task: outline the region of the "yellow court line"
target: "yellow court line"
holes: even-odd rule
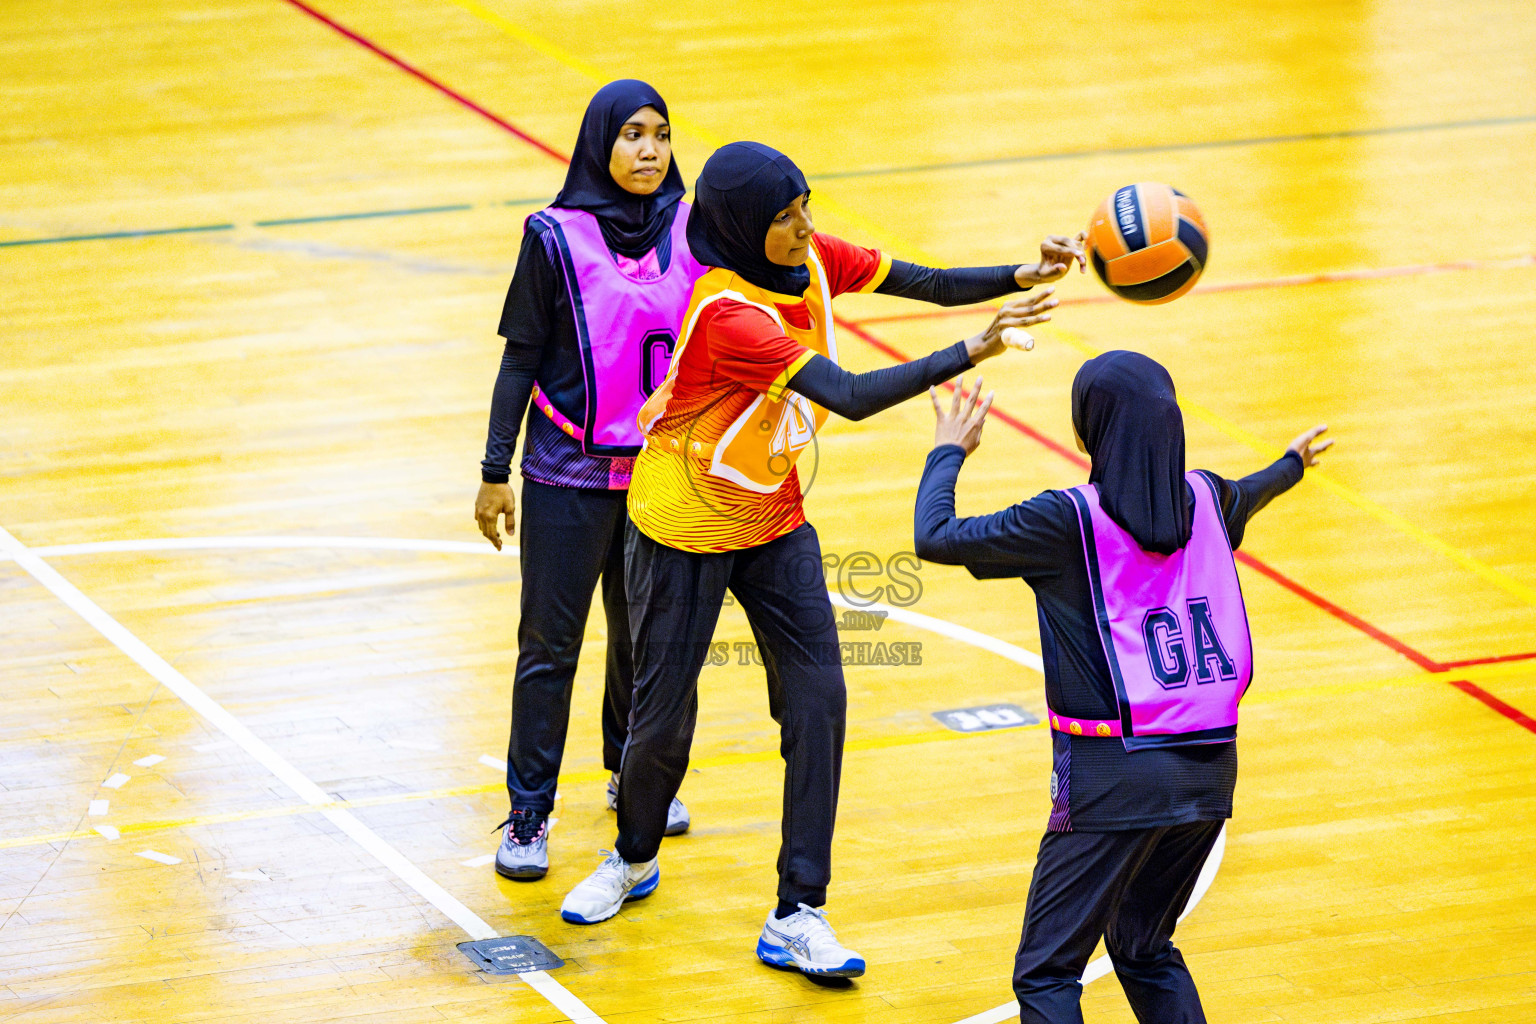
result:
[[[1380,522],[1420,543],[1526,603],[1536,606],[1536,589],[1483,562],[1466,552],[1453,546],[1351,488],[1329,477],[1320,466],[1307,470],[1307,479]],[[1273,456],[1277,448],[1274,444],[1228,420],[1206,407],[1185,397],[1180,397],[1178,403],[1181,408],[1202,422],[1262,455]],[[1098,350],[1067,330],[1053,324],[1044,326],[1043,331],[1090,357],[1101,354]]]
[[[125,836],[224,823],[318,813],[330,809],[358,808],[486,794],[503,790],[503,781],[336,801],[323,805],[299,805],[171,819],[152,820],[118,826],[121,835]],[[1245,697],[1245,705],[1260,704],[1373,691],[1391,687],[1421,685],[1453,678],[1473,681],[1536,675],[1536,662],[1510,662],[1467,667],[1439,673],[1421,672],[1360,681],[1276,689],[1256,688]],[[947,730],[904,734],[848,741],[844,752],[870,751],[937,742],[956,741],[976,736],[1043,730],[1046,724],[1040,723],[982,733],[960,733]],[[776,749],[715,755],[690,762],[693,768],[713,768],[772,762],[780,757]],[[75,830],[0,840],[0,850],[98,837],[94,830]],[[561,774],[559,785],[604,781],[610,776],[608,770],[591,770]]]
[[[612,75],[541,35],[474,0],[446,0],[488,25],[596,83],[605,84],[613,79]],[[886,249],[903,251],[913,259],[931,266],[941,265],[934,256],[904,242],[865,217],[827,195],[818,189],[815,193],[815,204],[869,235]],[[732,141],[685,117],[672,115],[670,121],[673,126],[717,149]]]
[[[318,813],[331,810],[390,805],[407,802],[479,795],[504,790],[505,782],[495,782],[336,801],[319,805],[304,804],[172,819],[159,819],[116,826],[122,836],[135,835],[208,825]],[[992,733],[1037,730],[1045,727],[1042,722],[1010,729],[992,730],[986,733],[960,733],[947,730],[872,738],[846,742],[845,753],[955,740]],[[781,757],[777,749],[717,755],[692,761],[690,766],[696,768],[730,767],[745,764],[771,762]],[[0,850],[90,838],[102,838],[92,828],[12,838],[0,840]],[[560,786],[608,780],[610,774],[606,769],[560,774],[558,782]]]
[[[1458,565],[1530,605],[1536,605],[1536,589],[1460,550],[1315,468],[1308,474],[1319,486],[1387,526],[1446,557]],[[475,0],[447,0],[454,5],[531,48],[595,82],[604,83],[611,79],[602,69],[544,37],[494,11]],[[901,251],[929,266],[943,265],[936,257],[906,242],[818,190],[816,198],[819,205],[871,236],[889,251]],[[1262,454],[1272,454],[1274,446],[1201,405],[1184,399],[1179,404],[1201,421]],[[684,117],[672,116],[672,124],[718,149],[728,140]],[[1091,357],[1099,352],[1066,330],[1048,324],[1044,331]]]
[[[338,801],[323,805],[299,805],[171,819],[152,820],[118,826],[121,835],[127,836],[224,823],[319,813],[329,809],[350,809],[500,792],[505,782],[499,781]],[[1513,662],[1473,666],[1438,673],[1420,672],[1360,681],[1276,689],[1255,688],[1244,698],[1244,705],[1276,703],[1374,691],[1397,686],[1420,686],[1455,678],[1473,681],[1536,675],[1536,662]],[[871,751],[938,742],[956,741],[978,736],[1044,730],[1045,721],[1029,725],[980,733],[962,733],[946,730],[868,738],[846,742],[844,752]],[[716,768],[771,762],[781,757],[776,749],[723,754],[693,760],[691,768]],[[0,850],[101,837],[90,829],[0,839]],[[561,774],[558,781],[561,786],[602,781],[609,777],[608,770],[591,770]]]

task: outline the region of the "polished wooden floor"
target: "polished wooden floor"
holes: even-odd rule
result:
[[[1041,712],[1039,674],[969,638],[892,620],[846,640],[922,643],[922,665],[850,668],[850,738],[829,911],[841,937],[871,962],[856,984],[828,988],[757,964],[752,944],[771,903],[781,775],[759,669],[732,664],[707,670],[688,799],[696,827],[663,847],[661,890],[597,928],[565,926],[557,904],[613,839],[598,748],[600,616],[580,675],[548,880],[516,886],[492,875],[518,599],[517,564],[480,540],[470,515],[499,343],[494,331],[524,217],[556,192],[585,101],[602,80],[633,75],[655,82],[672,104],[686,179],[723,140],[757,138],[787,150],[813,177],[821,228],[913,258],[955,264],[1027,260],[1042,233],[1076,231],[1105,193],[1130,180],[1167,180],[1197,198],[1213,231],[1212,263],[1199,291],[1164,308],[1131,307],[1075,274],[1036,350],[987,365],[1000,413],[962,478],[961,511],[984,511],[1084,477],[1071,452],[1067,386],[1086,352],[1134,346],[1169,365],[1185,403],[1191,461],[1234,476],[1266,463],[1303,427],[1326,421],[1339,441],[1325,468],[1253,522],[1242,568],[1260,664],[1245,718],[1237,812],[1217,879],[1178,933],[1213,1022],[1536,1022],[1536,657],[1536,451],[1536,197],[1536,25],[1528,2],[1112,3],[550,4],[516,0],[112,0],[87,5],[8,0],[0,51],[0,511],[0,828],[0,1018],[22,1022],[556,1021],[582,1015],[552,987],[489,979],[454,947],[476,931],[537,936],[568,962],[548,977],[605,1022],[956,1022],[1007,1003],[1010,964],[1047,799],[1048,739],[1038,727],[963,736],[932,713],[1005,701]],[[931,414],[920,400],[823,434],[809,508],[829,554],[903,552]],[[971,333],[987,317],[856,295],[840,302],[844,362],[870,369]],[[915,612],[1038,651],[1028,590],[925,565]],[[1085,986],[1090,1021],[1133,1019],[1113,977]],[[751,635],[729,609],[719,639]]]

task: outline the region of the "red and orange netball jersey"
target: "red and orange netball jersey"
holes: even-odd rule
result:
[[[700,552],[730,551],[762,545],[805,522],[797,463],[828,415],[825,410],[787,388],[786,383],[815,353],[838,360],[830,299],[838,293],[873,290],[889,273],[890,257],[823,234],[815,234],[807,265],[812,280],[803,297],[768,292],[725,268],[712,268],[696,283],[667,377],[643,407],[638,422],[647,439],[635,465],[628,496],[629,514],[636,527],[656,541],[679,549]]]

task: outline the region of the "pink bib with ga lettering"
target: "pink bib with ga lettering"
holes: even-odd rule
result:
[[[1098,629],[1113,678],[1120,715],[1118,723],[1087,722],[1086,734],[1119,735],[1128,752],[1151,747],[1225,742],[1236,738],[1239,702],[1251,681],[1253,661],[1246,609],[1214,486],[1199,472],[1185,475],[1195,495],[1191,537],[1185,547],[1167,556],[1146,551],[1101,508],[1096,488],[1090,484],[1068,490],[1078,513]]]

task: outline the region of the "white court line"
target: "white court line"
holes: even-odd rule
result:
[[[1227,831],[1224,825],[1198,877],[1185,908],[1178,918],[1180,923],[1191,913],[1210,887],[1218,870],[1224,853]],[[999,1024],[1003,1021],[1018,1017],[1021,1005],[1014,1000],[991,1009],[964,1019],[956,1024]],[[1089,963],[1079,982],[1084,985],[1112,973],[1114,967],[1106,954]]]
[[[33,558],[44,555],[58,557],[94,553],[221,549],[342,548],[360,550],[389,550],[517,556],[518,546],[506,543],[500,552],[485,543],[393,538],[247,536],[223,537],[161,538],[99,542],[25,549],[0,527],[0,540],[16,546]],[[831,604],[846,609],[883,612],[891,619],[982,649],[1043,674],[1043,661],[1036,653],[978,631],[903,608],[880,603],[853,603],[829,588]],[[1205,865],[1180,920],[1193,910],[1213,882],[1224,852],[1226,836],[1224,828]],[[958,1022],[962,1024],[996,1024],[1018,1014],[1018,1003],[1014,1001]],[[1080,982],[1085,985],[1113,971],[1107,955],[1090,963]],[[480,761],[501,768],[504,764],[482,754]]]
[[[487,542],[465,542],[419,539],[328,536],[214,536],[182,538],[153,538],[96,542],[33,548],[30,553],[42,558],[108,553],[233,549],[260,550],[306,548],[455,553],[515,557],[520,553],[516,545],[506,543],[499,552]],[[884,603],[853,603],[834,590],[829,590],[833,606],[855,610],[885,612],[891,619],[983,649],[1043,674],[1043,665],[1038,654],[964,626]]]
[[[319,807],[323,815],[474,939],[495,938],[497,932],[348,811],[331,806],[334,800],[222,707],[1,526],[0,547],[23,569],[153,677],[250,754],[307,803]],[[517,975],[576,1024],[603,1024],[602,1019],[549,975],[540,971]],[[143,851],[141,857],[156,851]]]

